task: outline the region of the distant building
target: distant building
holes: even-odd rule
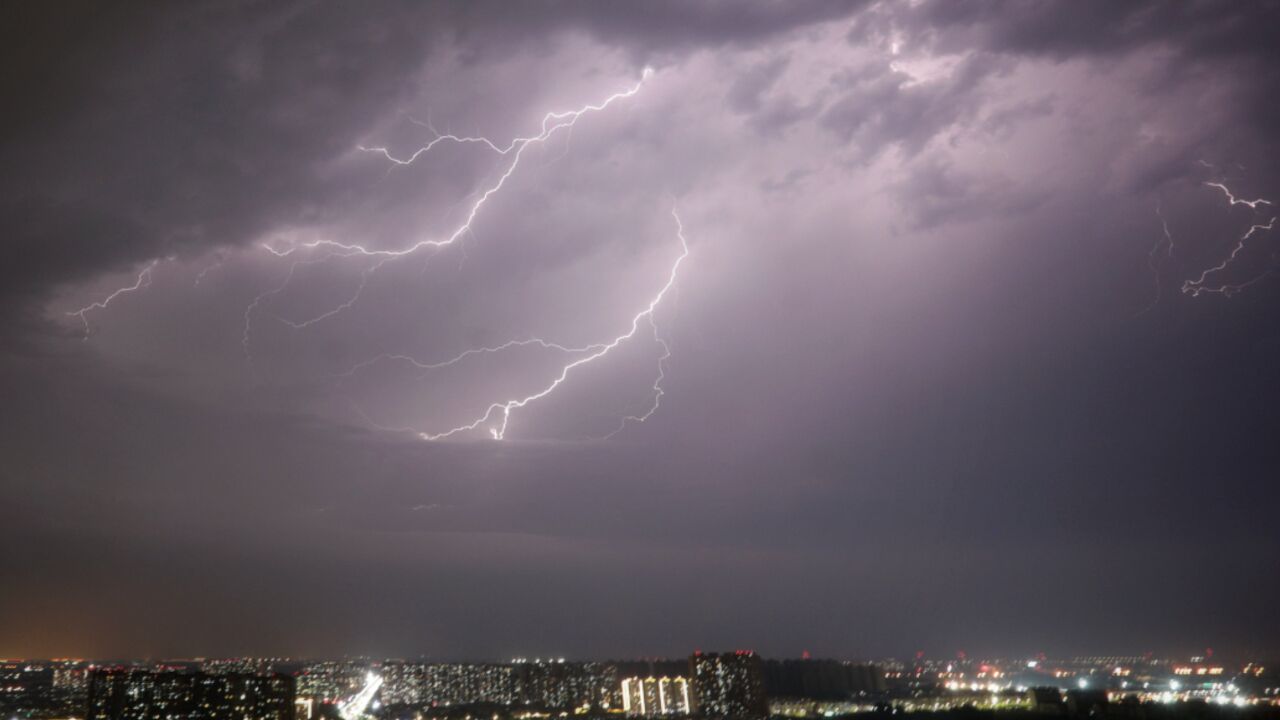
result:
[[[313,699],[319,703],[332,703],[354,695],[364,686],[371,665],[370,661],[352,660],[315,662],[305,666],[297,675],[297,695]]]
[[[381,669],[381,675],[384,681],[380,691],[381,701],[387,705],[415,705],[422,702],[422,691],[424,683],[425,665],[421,663],[391,661],[384,664]]]
[[[690,658],[690,675],[693,681],[695,712],[703,717],[727,720],[749,720],[768,717],[768,706],[765,693],[761,658],[753,652],[747,651],[737,651],[732,653],[712,654],[696,654]]]
[[[1029,707],[1033,712],[1048,714],[1061,713],[1064,709],[1063,697],[1059,689],[1055,687],[1032,687],[1027,690],[1027,699]]]
[[[1067,691],[1066,707],[1068,714],[1076,717],[1105,715],[1108,705],[1108,693],[1104,690],[1077,689]]]
[[[445,707],[486,703],[508,705],[516,703],[519,696],[516,673],[511,665],[480,663],[418,663],[397,661],[384,664],[380,671],[384,681],[381,691],[382,703],[390,705],[425,705]]]
[[[433,663],[425,666],[423,671],[422,694],[421,701],[435,705],[460,705],[481,703],[512,704],[517,700],[516,678],[512,668],[508,665],[473,663]]]
[[[634,677],[624,678],[621,682],[621,689],[623,710],[628,716],[645,717],[654,717],[691,714],[693,705],[688,680],[684,677]]]
[[[271,665],[273,660],[266,658],[228,658],[224,659],[207,659],[200,662],[200,670],[209,675],[232,674],[269,674],[272,670]]]
[[[50,692],[51,706],[74,717],[82,716],[87,700],[87,694],[92,667],[87,662],[78,660],[59,660],[52,663],[52,684]]]
[[[1176,663],[1171,666],[1172,673],[1177,676],[1200,678],[1209,677],[1216,678],[1225,674],[1225,668],[1223,665],[1201,661],[1197,657],[1196,661],[1188,663]]]
[[[875,665],[830,660],[789,659],[763,661],[763,675],[766,695],[770,698],[803,698],[817,700],[846,700],[861,694],[870,694],[885,691],[885,673]]]
[[[61,661],[53,666],[52,687],[55,689],[82,693],[87,690],[90,672],[89,667],[82,661]]]
[[[607,664],[592,662],[566,662],[562,660],[517,660],[511,667],[516,676],[519,700],[526,705],[548,708],[573,709],[585,707],[600,708],[609,707],[610,691],[618,685],[616,668]]]
[[[0,713],[7,717],[11,714],[30,708],[44,707],[52,703],[53,689],[53,670],[45,664],[37,662],[18,661],[0,662]]]
[[[295,713],[295,687],[293,678],[285,675],[252,675],[230,674],[212,675],[201,672],[154,672],[142,670],[97,670],[92,673],[89,681],[87,720],[168,720],[175,717],[193,720],[292,720]]]

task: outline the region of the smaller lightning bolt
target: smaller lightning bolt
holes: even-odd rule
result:
[[[1273,264],[1265,271],[1259,274],[1253,278],[1244,282],[1231,285],[1227,285],[1217,290],[1221,292],[1224,296],[1229,298],[1238,293],[1242,292],[1249,287],[1269,277],[1275,270],[1275,259],[1273,256],[1272,260]]]
[[[533,138],[518,138],[514,140],[505,148],[500,147],[489,139],[481,136],[468,137],[447,133],[443,134],[438,132],[430,122],[423,122],[410,118],[411,122],[429,128],[435,136],[432,140],[405,158],[395,157],[388,148],[381,146],[356,146],[361,151],[381,155],[387,160],[397,165],[405,166],[413,164],[419,157],[427,153],[438,145],[443,143],[466,144],[479,144],[484,145],[499,155],[507,155],[523,141],[528,141]]]
[[[219,257],[214,261],[204,266],[196,275],[193,283],[193,287],[198,287],[204,279],[208,273],[222,266],[224,262],[223,257]]]
[[[658,359],[658,372],[652,387],[652,401],[647,410],[638,415],[625,416],[620,420],[618,428],[604,436],[601,440],[607,440],[622,432],[631,422],[642,423],[649,419],[660,408],[661,398],[666,394],[661,384],[665,381],[666,369],[666,363],[672,355],[669,345],[659,333],[658,328],[651,314],[648,319],[653,331],[654,340],[662,349],[662,353]]]
[[[1225,184],[1214,182],[1206,182],[1205,185],[1220,189],[1226,196],[1231,206],[1238,205],[1244,205],[1256,210],[1259,205],[1273,205],[1270,201],[1263,199],[1247,200],[1241,199],[1236,197]]]
[[[331,309],[309,319],[301,321],[293,321],[281,318],[282,322],[296,329],[302,329],[334,316],[352,307],[362,296],[371,275],[393,258],[385,257],[361,271],[361,278],[357,288],[350,298]]]
[[[1164,254],[1166,258],[1172,257],[1174,242],[1167,220],[1163,215],[1161,204],[1158,200],[1155,212],[1161,224],[1163,237],[1157,239],[1148,253],[1148,265],[1153,275],[1155,286],[1155,295],[1151,302],[1136,315],[1141,316],[1149,311],[1159,303],[1163,293],[1159,265],[1160,261],[1158,257],[1162,248],[1165,250]]]
[[[365,410],[352,400],[348,398],[347,402],[354,413],[369,427],[382,432],[392,433],[409,434],[415,435],[419,432],[414,428],[402,426],[391,426],[380,423],[371,418]]]
[[[90,328],[87,318],[87,312],[97,309],[105,309],[115,300],[122,296],[136,291],[150,284],[153,270],[160,262],[160,258],[155,258],[146,264],[138,274],[135,281],[132,285],[119,288],[103,299],[89,304],[74,311],[67,311],[66,316],[78,316],[84,325],[84,339],[88,339],[90,332]]]
[[[1160,203],[1158,201],[1156,209],[1156,213],[1161,222],[1163,234],[1166,245],[1166,257],[1171,257],[1173,252],[1174,242],[1167,220],[1163,215]],[[1153,258],[1161,243],[1158,239],[1156,246],[1153,249],[1151,255]]]
[[[597,351],[604,348],[604,344],[596,344],[577,347],[571,347],[537,338],[519,340],[512,340],[497,346],[468,349],[448,359],[431,363],[427,363],[403,354],[384,354],[361,362],[335,377],[353,377],[364,369],[382,362],[393,361],[408,363],[421,370],[430,371],[452,366],[472,356],[499,353],[512,348],[535,346],[545,349],[558,351],[567,354],[574,354]]]
[[[581,367],[605,356],[614,349],[637,334],[642,321],[653,322],[653,314],[666,295],[674,285],[681,265],[688,256],[689,250],[682,223],[678,213],[673,209],[672,214],[677,227],[677,234],[681,247],[681,252],[672,265],[666,282],[653,297],[645,308],[632,317],[628,331],[601,345],[598,349],[565,365],[554,379],[542,389],[527,396],[491,404],[482,415],[471,422],[437,433],[422,432],[418,436],[427,441],[443,440],[460,433],[475,430],[492,421],[495,415],[499,418],[494,426],[489,428],[490,436],[496,440],[503,440],[513,411],[524,407],[553,393],[568,377],[575,368]],[[660,392],[661,375],[657,384]],[[643,417],[651,415],[652,410]]]
[[[283,281],[273,289],[267,290],[259,294],[247,305],[243,316],[242,345],[246,361],[252,369],[253,361],[250,344],[252,327],[252,318],[264,300],[279,294],[288,288],[299,266],[317,264],[326,261],[337,253],[330,253],[320,257],[303,260],[295,260],[290,263],[289,269]]]
[[[1237,257],[1243,250],[1247,241],[1260,230],[1269,231],[1273,229],[1277,218],[1273,217],[1267,224],[1253,224],[1243,236],[1239,239],[1229,255],[1220,263],[1203,271],[1197,279],[1185,281],[1181,289],[1183,293],[1196,297],[1205,292],[1212,293],[1219,293],[1229,297],[1260,278],[1255,278],[1244,284],[1226,284],[1214,287],[1207,286],[1206,282],[1209,275],[1225,270]]]

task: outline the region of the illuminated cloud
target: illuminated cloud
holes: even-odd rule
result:
[[[60,6],[22,12],[10,32],[0,204],[9,260],[0,266],[3,473],[0,654],[133,653],[378,652],[450,656],[668,654],[715,646],[869,656],[898,651],[904,637],[995,651],[1025,641],[1066,651],[1173,649],[1193,626],[1223,647],[1275,646],[1267,599],[1280,589],[1255,569],[1275,565],[1276,372],[1277,240],[1273,226],[1280,102],[1275,10],[1260,3],[1080,2],[734,2]],[[1097,595],[1175,597],[1159,611],[1097,610]],[[1188,561],[1203,569],[1204,583],[1185,582]]]

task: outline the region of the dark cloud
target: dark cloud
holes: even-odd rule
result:
[[[1275,101],[1280,82],[1276,69],[1277,49],[1267,30],[1280,21],[1280,5],[1274,2],[1226,3],[1211,0],[1177,3],[1146,2],[1114,3],[1098,0],[1074,3],[1049,0],[1022,3],[999,0],[965,3],[939,1],[915,4],[910,8],[881,7],[858,17],[850,34],[851,41],[860,42],[897,32],[909,43],[927,46],[936,52],[959,52],[979,48],[994,52],[1064,61],[1075,59],[1115,58],[1149,50],[1166,53],[1162,60],[1163,85],[1176,85],[1209,66],[1212,73],[1223,79],[1248,76],[1251,80],[1237,88],[1248,96],[1250,106],[1240,119],[1264,132],[1280,115],[1280,104]],[[1158,86],[1149,80],[1138,92],[1147,92]]]
[[[896,147],[909,156],[917,153],[937,134],[982,106],[986,99],[979,85],[991,74],[999,71],[1002,61],[994,56],[976,55],[962,60],[946,83],[911,82],[909,76],[899,72],[868,72],[864,70],[843,74],[835,80],[838,96],[823,113],[820,122],[846,142],[854,144],[867,156]]]
[[[1133,3],[1111,3],[1104,0],[1014,2],[999,0],[951,4],[940,0],[912,4],[912,8],[883,7],[859,17],[850,38],[862,38],[867,31],[883,32],[890,28],[939,44],[938,49],[953,51],[965,46],[1053,57],[1090,56],[1128,53],[1152,44],[1163,44],[1190,54],[1210,56],[1268,56],[1276,52],[1273,43],[1268,42],[1265,27],[1275,21],[1280,9],[1274,2],[1231,4],[1210,0],[1180,3],[1139,2]]]
[[[329,179],[318,177],[313,159],[348,150],[352,136],[369,122],[369,108],[393,102],[428,51],[427,36],[414,30],[414,23],[372,18],[350,5],[305,11],[289,7],[155,7],[150,14],[135,8],[114,10],[92,7],[57,10],[52,20],[23,9],[8,30],[30,39],[6,47],[13,55],[5,63],[18,110],[9,116],[13,132],[3,151],[5,213],[27,221],[42,208],[55,208],[44,229],[29,227],[20,239],[26,260],[42,268],[44,285],[81,278],[88,260],[110,270],[160,254],[184,253],[207,246],[241,244],[270,224],[314,214],[341,198]],[[96,214],[111,218],[99,228],[79,222],[78,252],[68,252],[61,228]],[[46,72],[46,55],[54,55],[53,73]],[[115,227],[139,229],[126,238]],[[11,272],[27,274],[27,269],[9,265]]]

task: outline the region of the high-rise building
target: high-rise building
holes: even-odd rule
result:
[[[382,665],[381,674],[384,681],[380,693],[381,701],[386,705],[415,705],[422,702],[422,693],[424,678],[425,665],[421,663],[391,661]]]
[[[761,658],[752,651],[736,651],[731,653],[713,654],[697,653],[690,658],[690,672],[693,682],[695,711],[704,717],[728,720],[751,720],[768,717],[768,706],[764,688]]]
[[[267,658],[242,657],[236,658],[206,659],[200,662],[200,670],[205,673],[213,675],[228,674],[269,674],[272,670],[273,659]]]
[[[484,663],[433,663],[424,666],[420,701],[437,705],[451,705],[485,703],[513,704],[518,696],[517,685],[513,669],[507,665]]]
[[[59,660],[52,663],[53,671],[51,689],[51,695],[54,705],[68,711],[73,715],[81,714],[85,706],[91,668],[85,661],[75,660]]]
[[[611,690],[617,686],[617,671],[612,665],[593,662],[566,662],[562,660],[527,660],[521,659],[514,662],[512,666],[517,678],[520,702],[527,705],[558,709],[580,708],[586,706],[596,708],[608,707]]]
[[[628,716],[647,717],[656,717],[674,715],[689,715],[692,711],[692,702],[688,680],[684,677],[634,677],[624,678],[621,683],[621,690],[623,710]]]
[[[381,701],[387,705],[418,705],[449,706],[487,703],[510,705],[517,701],[519,692],[516,674],[512,666],[487,663],[421,663],[394,661],[383,665],[381,672],[384,682],[381,691]]]
[[[651,658],[635,660],[609,661],[604,664],[613,675],[614,680],[608,686],[602,706],[611,709],[624,708],[623,690],[620,679],[631,678],[671,678],[684,677],[689,684],[688,690],[692,697],[693,689],[691,683],[688,679],[689,665],[687,658],[676,660]]]
[[[89,684],[87,720],[168,720],[175,717],[193,720],[292,720],[294,713],[295,688],[293,678],[285,675],[249,675],[233,674],[211,675],[200,672],[155,672],[143,670],[97,670],[92,673]]]
[[[0,661],[0,712],[6,717],[25,708],[40,707],[50,704],[52,693],[53,670],[44,663],[23,661]]]
[[[313,663],[306,665],[297,676],[297,695],[304,697],[311,698],[320,703],[332,703],[350,697],[360,691],[366,681],[366,677],[372,666],[372,662],[365,660],[339,660]]]

